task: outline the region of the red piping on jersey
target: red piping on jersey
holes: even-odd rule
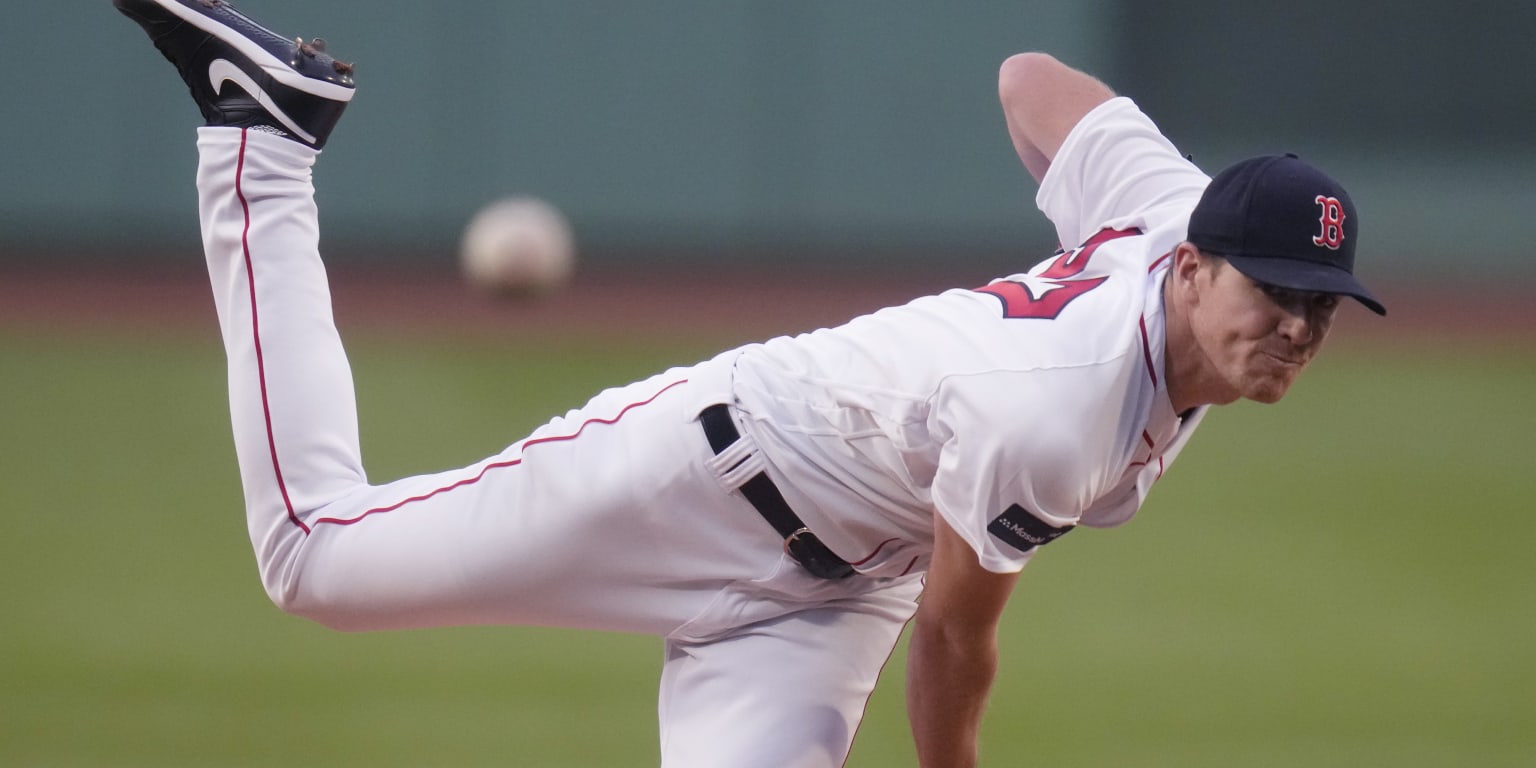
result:
[[[1141,317],[1140,328],[1144,354],[1154,388],[1158,385],[1158,381],[1153,360],[1146,328],[1145,316]],[[1148,269],[1148,274],[1155,272],[1160,266],[1172,256],[1172,251],[1160,257],[1151,264]]]
[[[877,555],[880,550],[887,545],[900,539],[892,537],[879,543],[875,549],[862,559],[857,561],[851,562],[850,565],[857,566],[862,565],[868,562]]]
[[[1148,374],[1155,389],[1158,385],[1158,379],[1151,349],[1144,315],[1139,320],[1141,340],[1143,348],[1145,361]]]
[[[1143,429],[1142,438],[1149,448],[1149,455],[1147,460],[1141,461],[1136,461],[1128,465],[1128,469],[1138,467],[1147,466],[1156,452],[1156,445],[1149,432]]]
[[[261,340],[253,261],[249,244],[251,221],[249,202],[244,194],[242,182],[247,143],[247,129],[242,129],[235,178],[234,190],[241,207],[244,219],[241,237],[241,245],[247,279],[250,302],[252,333],[257,369],[257,374],[270,455],[274,474],[289,520],[307,535],[311,529],[297,516],[288,493],[276,446],[264,364],[264,356]]]
[[[352,518],[322,518],[315,521],[315,525],[323,524],[350,525],[374,514],[391,512],[411,503],[422,501],[452,490],[477,483],[490,471],[519,465],[523,459],[519,458],[487,464],[475,475],[419,495],[408,498],[391,505],[369,509]],[[649,404],[671,389],[687,382],[686,378],[669,383],[647,399],[626,405],[612,418],[594,418],[583,422],[573,433],[527,440],[521,449],[525,453],[528,447],[545,443],[569,441],[579,437],[588,426],[595,424],[610,425],[615,423],[633,408]]]
[[[1139,329],[1144,355],[1144,359],[1148,374],[1155,389],[1159,386],[1159,380],[1157,375],[1146,324],[1146,319],[1144,314],[1139,320]],[[1148,269],[1149,274],[1153,273],[1166,261],[1172,256],[1171,252],[1160,257],[1151,264]],[[1152,452],[1156,452],[1156,444],[1148,432],[1144,430],[1142,436],[1143,440]],[[1157,455],[1159,466],[1158,479],[1162,476],[1165,466],[1162,455]],[[1133,462],[1128,468],[1148,465],[1153,455],[1149,453],[1148,461]]]

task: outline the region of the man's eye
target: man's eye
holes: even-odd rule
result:
[[[1321,309],[1332,309],[1339,304],[1339,296],[1334,294],[1318,294],[1314,301],[1315,305]]]
[[[1278,301],[1283,301],[1289,298],[1292,292],[1288,289],[1264,283],[1259,283],[1260,290],[1267,296]]]

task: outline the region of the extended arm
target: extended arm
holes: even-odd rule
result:
[[[996,638],[997,624],[1019,574],[998,574],[982,569],[974,551],[939,515],[935,515],[935,546],[922,601],[915,616],[908,656],[907,707],[921,767],[967,768],[976,764],[979,727],[998,661]]]
[[[1041,180],[1069,132],[1089,111],[1116,95],[1110,88],[1090,75],[1067,66],[1046,53],[1021,53],[1008,58],[1002,65],[999,75],[999,94],[1012,141],[1020,159],[1037,182]]]

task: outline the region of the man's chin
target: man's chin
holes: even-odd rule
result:
[[[1255,382],[1245,393],[1245,399],[1264,404],[1271,404],[1279,402],[1289,390],[1292,381],[1279,381],[1271,379]]]

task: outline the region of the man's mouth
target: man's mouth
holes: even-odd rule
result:
[[[1263,353],[1284,366],[1300,368],[1306,364],[1305,358],[1294,358],[1279,354],[1268,352]]]

